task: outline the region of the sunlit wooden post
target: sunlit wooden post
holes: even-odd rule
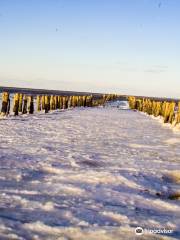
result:
[[[130,109],[136,109],[136,98],[132,96],[129,96],[128,99]]]
[[[79,96],[79,104],[81,108],[83,105],[83,96]]]
[[[59,108],[58,97],[57,95],[55,96],[54,97],[55,101],[54,99],[55,103],[55,109],[58,109]]]
[[[72,106],[73,108],[76,107],[76,96],[72,96]]]
[[[50,98],[47,94],[45,97],[45,113],[48,113],[50,109]]]
[[[83,103],[83,107],[87,106],[86,105],[86,96],[83,96],[82,99]]]
[[[175,118],[175,125],[176,125],[180,123],[180,102],[178,102],[177,111]]]
[[[68,107],[68,100],[66,96],[64,96],[63,99],[63,109],[67,109]]]
[[[27,114],[27,103],[28,99],[26,95],[24,95],[23,101],[23,105],[22,114]]]
[[[19,112],[23,113],[22,112],[22,108],[23,102],[23,94],[21,92],[19,95]]]
[[[72,96],[69,96],[68,101],[68,108],[71,108],[72,106]]]
[[[175,108],[175,102],[171,102],[169,106],[169,114],[168,121],[171,125],[172,124],[175,118],[175,110],[174,112]]]
[[[87,95],[86,102],[86,106],[88,107],[92,107],[92,102],[93,104],[92,99],[93,101],[92,95],[88,96]]]
[[[1,115],[3,115],[4,116],[9,114],[10,108],[10,102],[9,93],[7,92],[3,92],[2,95],[2,102]]]
[[[50,110],[55,110],[55,100],[54,102],[55,99],[53,95],[51,95],[50,98]]]
[[[36,108],[37,106],[37,111],[41,111],[41,101],[42,99],[40,95],[37,95],[36,100],[36,106],[37,104]]]
[[[43,94],[41,97],[42,106],[42,110],[45,110],[45,96]]]
[[[19,108],[19,94],[17,93],[14,94],[13,105],[14,103],[13,107],[13,111],[15,116],[19,115],[18,114]]]
[[[34,105],[33,96],[28,96],[28,108],[29,114],[33,114],[34,112]]]
[[[59,108],[62,109],[63,109],[63,97],[61,96],[59,96]]]

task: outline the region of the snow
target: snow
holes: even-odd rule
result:
[[[180,150],[179,145],[180,133],[162,125],[161,122],[143,114],[129,110],[126,102],[116,102],[105,107],[91,108],[80,108],[51,112],[47,114],[38,113],[16,117],[12,116],[0,119],[0,239],[79,239],[101,240],[118,239],[135,239],[135,228],[139,226],[145,229],[172,229],[174,233],[165,235],[145,233],[140,239],[179,239],[180,233],[180,204],[178,200],[169,200],[168,194],[179,189]]]

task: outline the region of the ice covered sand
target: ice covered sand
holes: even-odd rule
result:
[[[179,169],[180,153],[180,133],[163,126],[157,121],[140,113],[109,106],[105,108],[80,108],[47,114],[37,114],[30,116],[23,116],[0,119],[0,239],[59,239],[63,240],[78,239],[94,240],[125,239],[180,239],[180,205],[177,199],[169,199],[170,194],[178,191],[179,183],[172,178],[171,172]],[[174,233],[165,235],[143,235],[139,238],[135,236],[134,229],[138,226],[148,229],[171,229]]]

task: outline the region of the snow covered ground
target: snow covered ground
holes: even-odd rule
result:
[[[180,168],[180,133],[163,126],[157,121],[143,114],[126,109],[128,104],[116,103],[104,108],[79,108],[63,111],[56,111],[45,115],[43,113],[31,115],[4,118],[0,119],[0,239],[59,239],[67,240],[74,239],[79,240],[84,239],[88,240],[145,239],[180,239],[180,205],[178,200],[167,199],[170,193],[178,190],[178,182],[169,181],[165,176],[170,172]],[[147,229],[169,229],[174,231],[170,234],[163,235],[155,234],[145,234],[138,238],[134,231],[137,226]]]

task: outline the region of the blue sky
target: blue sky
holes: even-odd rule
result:
[[[180,97],[180,33],[179,29],[180,25],[180,0],[0,0],[0,85],[11,86],[56,89],[101,92],[113,92],[129,94],[159,96]]]

